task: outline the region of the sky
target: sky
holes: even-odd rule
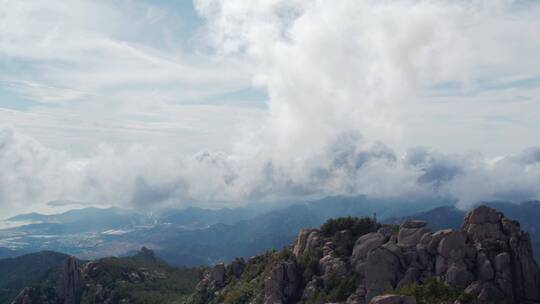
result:
[[[201,206],[213,208],[239,206],[262,201],[362,194],[380,197],[450,197],[463,209],[484,200],[540,200],[540,35],[540,2],[521,0],[382,0],[239,0],[79,1],[0,1],[0,205],[7,215],[32,211],[49,212],[55,208],[92,205],[140,208]]]

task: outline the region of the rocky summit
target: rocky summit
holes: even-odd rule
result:
[[[521,230],[518,222],[504,217],[502,213],[485,205],[467,212],[461,229],[433,231],[427,228],[424,221],[408,220],[398,226],[381,225],[367,219],[340,219],[328,222],[319,229],[302,229],[292,245],[282,251],[267,253],[242,262],[242,267],[222,264],[208,270],[203,280],[198,284],[196,292],[187,303],[254,303],[275,304],[308,303],[383,304],[444,303],[513,304],[540,303],[540,271],[533,257],[529,235]]]

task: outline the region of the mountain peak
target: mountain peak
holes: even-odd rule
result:
[[[349,225],[345,223],[363,223],[359,220],[335,219],[318,229],[302,229],[289,249],[275,253],[269,253],[250,259],[245,266],[245,275],[240,275],[238,280],[224,286],[212,284],[210,275],[205,276],[191,300],[192,304],[208,303],[220,298],[231,297],[254,281],[263,279],[264,283],[252,295],[264,294],[264,303],[333,302],[361,304],[382,303],[387,299],[412,301],[411,296],[420,296],[416,300],[421,303],[438,303],[443,300],[452,303],[459,299],[470,299],[480,304],[525,303],[540,303],[540,271],[533,258],[529,236],[521,230],[518,222],[506,218],[503,213],[486,206],[479,206],[466,214],[461,228],[433,231],[426,227],[426,222],[409,219],[399,225],[363,225],[364,229],[358,229],[358,224]],[[380,296],[388,292],[402,296]],[[443,291],[433,295],[433,290]],[[340,229],[327,229],[331,226]]]

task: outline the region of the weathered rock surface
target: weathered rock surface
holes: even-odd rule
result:
[[[63,292],[64,304],[79,304],[83,285],[81,275],[79,262],[75,257],[71,256],[64,262],[63,273],[62,272],[63,280]]]
[[[384,295],[382,296],[378,296],[372,299],[369,303],[372,304],[416,304],[416,302],[415,298],[410,296],[388,295]]]
[[[423,236],[425,234],[430,232],[430,229],[424,227],[428,224],[423,221],[406,220],[400,227],[397,237],[398,245],[404,247],[411,247],[416,246]]]
[[[285,304],[296,303],[301,292],[300,287],[301,281],[296,264],[292,262],[284,262],[282,263],[277,263],[272,270],[270,278],[265,283],[265,291],[264,304]]]
[[[264,304],[280,304],[295,303],[301,299],[305,300],[312,299],[334,284],[336,278],[356,276],[356,290],[349,293],[343,303],[350,304],[372,304],[417,303],[413,297],[382,294],[415,283],[422,283],[434,280],[462,290],[480,304],[504,304],[540,303],[540,271],[533,258],[529,235],[521,230],[518,222],[505,218],[503,214],[491,208],[481,206],[467,213],[462,228],[457,230],[450,229],[433,232],[426,227],[426,222],[411,220],[405,222],[396,229],[385,225],[376,232],[367,233],[354,240],[350,231],[339,231],[330,237],[326,237],[316,229],[301,230],[291,248],[293,256],[300,260],[306,253],[319,256],[318,263],[319,272],[302,280],[303,272],[293,260],[276,264],[266,280],[264,294]],[[353,244],[348,256],[343,254],[348,251],[342,247],[338,250],[339,244]]]
[[[292,249],[293,254],[297,257],[305,253],[320,247],[321,243],[321,237],[318,229],[302,229],[299,233],[293,244]]]

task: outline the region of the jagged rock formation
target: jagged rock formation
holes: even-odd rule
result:
[[[71,256],[65,261],[62,273],[63,281],[63,292],[64,304],[77,304],[80,302],[80,298],[82,290],[82,281],[79,262],[75,257]]]
[[[415,303],[414,298],[403,296],[380,296],[390,291],[397,290],[413,284],[422,284],[435,280],[463,293],[463,297],[472,303],[487,304],[511,304],[540,303],[540,271],[533,258],[530,237],[522,231],[518,222],[505,218],[503,214],[491,208],[481,206],[467,213],[462,228],[457,230],[443,230],[432,232],[423,221],[407,220],[398,227],[382,226],[356,237],[348,228],[327,236],[319,229],[303,229],[290,248],[291,254],[278,253],[265,257],[263,262],[247,263],[245,267],[249,281],[264,280],[264,285],[249,285],[256,290],[243,294],[249,302],[270,304],[307,303],[317,303],[334,302],[352,304]],[[241,290],[238,280],[218,287],[203,281],[198,292],[204,290],[207,297],[190,303],[219,303]],[[262,269],[257,276],[253,275],[254,269]],[[264,298],[256,298],[256,293],[264,293]],[[240,280],[245,277],[235,272],[235,276]],[[230,282],[227,277],[220,281]],[[218,266],[226,269],[233,266]],[[455,303],[466,303],[462,300]]]
[[[292,262],[280,262],[272,268],[271,275],[265,283],[265,294],[264,303],[294,303],[298,297],[301,285],[301,280],[296,263]]]
[[[144,247],[132,257],[118,258],[107,258],[94,261],[84,262],[78,260],[74,257],[67,258],[64,262],[58,282],[53,282],[48,286],[27,287],[23,289],[11,304],[44,304],[119,303],[125,304],[132,303],[164,303],[174,299],[175,303],[192,293],[201,273],[198,269],[172,268],[156,258],[152,250]],[[224,284],[225,272],[219,273],[219,267],[215,267],[212,275],[219,283],[212,286],[214,288],[221,288]]]
[[[540,302],[540,272],[536,263],[533,258],[530,238],[528,234],[520,230],[520,224],[516,221],[507,219],[498,211],[485,207],[480,207],[467,213],[461,230],[465,232],[477,250],[477,258],[476,262],[477,270],[477,280],[467,288],[468,292],[487,302],[490,297],[495,300],[505,299],[509,303],[531,303]]]

